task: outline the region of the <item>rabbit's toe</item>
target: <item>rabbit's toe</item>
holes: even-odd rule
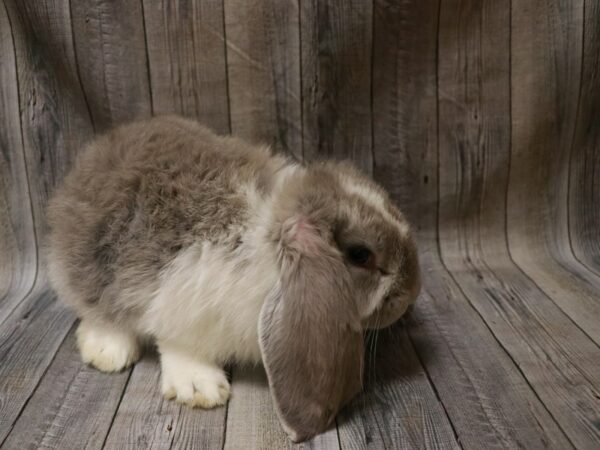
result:
[[[174,399],[180,403],[184,403],[192,407],[211,408],[226,404],[230,394],[230,385],[224,372],[219,367],[190,359],[177,355],[169,355],[163,353],[161,358],[162,366],[162,392],[166,399]]]
[[[140,347],[135,336],[129,333],[118,330],[90,324],[89,322],[84,320],[80,324],[77,330],[77,341],[81,356],[84,362],[91,365],[104,372],[114,372],[122,370],[137,361],[140,356]]]

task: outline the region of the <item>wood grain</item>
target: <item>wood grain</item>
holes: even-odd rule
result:
[[[0,6],[0,87],[0,161],[0,255],[0,325],[12,311],[26,296],[34,284],[37,264],[37,244],[34,230],[21,130],[21,123],[19,111],[19,96],[13,36],[13,29],[9,21],[5,5]]]
[[[573,447],[512,359],[498,343],[486,324],[472,307],[460,288],[442,266],[437,255],[432,254],[424,258],[427,277],[422,298],[407,319],[409,335],[448,413],[463,448],[547,448],[564,449]]]
[[[164,399],[160,391],[160,370],[158,358],[154,355],[148,355],[135,365],[125,392],[116,414],[105,444],[106,448],[148,448],[156,449],[179,448],[222,448],[223,433],[226,408],[217,408],[212,410],[192,409]]]
[[[36,390],[19,417],[3,447],[9,449],[38,448],[65,448],[90,449],[101,448],[109,428],[129,375],[129,371],[116,374],[105,374],[82,363],[75,341],[74,326],[63,343]]]
[[[1,400],[0,405],[0,444],[4,441],[24,406],[32,394],[54,357],[59,347],[74,321],[74,317],[66,312],[62,306],[58,304],[54,296],[46,292],[27,299],[29,309],[20,314],[13,313],[0,328],[0,395]]]
[[[101,0],[79,0],[70,2],[73,25],[72,31],[74,38],[79,74],[90,109],[96,131],[102,131],[114,125],[137,118],[148,117],[151,113],[151,98],[144,32],[144,20],[141,1],[128,3],[126,7],[116,2]]]
[[[367,344],[370,351],[366,361],[366,375],[369,380],[365,392],[337,417],[341,447],[357,449],[371,446],[378,448],[460,449],[451,425],[442,405],[438,399],[407,335],[402,326],[396,326],[378,332]]]
[[[144,0],[143,14],[147,33],[147,47],[152,90],[153,109],[155,114],[174,113],[196,118],[220,133],[230,132],[228,109],[227,77],[223,4],[221,0],[200,0],[154,1]]]
[[[440,190],[448,194],[447,201],[440,205],[440,246],[444,262],[468,299],[512,358],[568,437],[576,446],[591,446],[599,438],[592,425],[597,419],[592,393],[600,380],[595,374],[599,370],[600,349],[583,333],[570,320],[534,282],[512,263],[504,236],[505,193],[509,174],[510,140],[510,85],[509,81],[510,17],[507,10],[498,3],[462,2],[454,8],[442,9],[441,26],[440,42],[447,46],[439,65],[440,119]],[[519,221],[524,227],[534,214],[525,215],[523,211],[520,217],[508,216],[509,228],[512,221]],[[575,380],[588,388],[571,393],[571,384]],[[572,296],[568,307],[582,298],[574,295],[570,285]],[[513,139],[513,147],[523,145]],[[551,261],[549,254],[541,257]]]
[[[76,151],[91,134],[88,111],[79,86],[71,37],[68,1],[5,1],[5,5],[13,32],[14,54],[19,92],[18,96],[22,138],[30,201],[23,206],[31,210],[37,245],[41,245],[47,231],[44,210],[50,192],[66,172]],[[1,403],[0,441],[4,440],[16,418],[38,384],[74,320],[48,291],[44,264],[37,264],[35,283],[29,293],[13,310],[0,327],[0,381]]]
[[[236,367],[232,374],[232,392],[228,407],[226,432],[225,449],[232,450],[240,448],[261,450],[280,449],[339,449],[337,431],[335,427],[309,441],[299,444],[293,444],[281,428],[273,406],[265,372],[261,365],[257,367]]]
[[[598,21],[600,11],[598,2],[587,0],[584,5],[583,46],[581,77],[576,125],[571,148],[570,165],[569,202],[569,235],[574,253],[577,259],[596,274],[600,276],[600,226],[600,207],[600,191],[598,187],[600,172],[600,127],[596,125],[600,122],[600,72],[600,27]]]
[[[226,0],[224,4],[230,113],[231,117],[231,129],[234,134],[252,141],[265,143],[295,156],[298,160],[302,160],[302,142],[300,76],[299,10],[297,0]]]
[[[300,33],[302,45],[302,66],[303,156],[308,161],[323,158],[349,159],[367,173],[371,174],[373,165],[372,148],[371,76],[372,41],[373,37],[372,20],[372,3],[359,0],[340,1],[332,0],[321,1],[313,0],[303,0],[300,4]]]
[[[550,2],[527,2],[527,10],[518,1],[512,9],[511,84],[512,148],[507,210],[508,240],[512,256],[521,269],[579,325],[596,343],[600,345],[600,325],[596,318],[600,313],[597,297],[600,281],[597,275],[578,262],[573,255],[568,234],[568,209],[569,157],[574,132],[582,64],[583,1],[554,1]],[[535,20],[541,13],[543,20]],[[557,12],[548,15],[548,10]],[[555,64],[557,57],[561,64]]]
[[[162,448],[528,448],[597,448],[599,443],[600,303],[598,176],[600,172],[599,72],[600,8],[594,0],[543,0],[505,2],[464,0],[347,0],[159,0],[119,4],[102,0],[5,0],[0,10],[0,344],[0,447],[5,448],[49,447]],[[404,323],[379,335],[376,356],[367,360],[369,381],[366,393],[344,410],[331,430],[300,446],[291,445],[276,418],[263,369],[233,368],[233,395],[227,408],[205,411],[189,409],[161,399],[157,358],[148,355],[129,372],[109,377],[80,365],[70,330],[74,320],[48,290],[41,248],[47,231],[44,210],[49,195],[67,171],[80,148],[95,132],[140,116],[173,112],[198,118],[219,132],[261,141],[306,161],[323,158],[350,159],[386,187],[418,232],[425,293]]]
[[[78,80],[72,39],[68,2],[64,0],[18,1],[7,0],[5,3],[14,32],[15,56],[18,80],[21,122],[23,141],[35,230],[40,246],[47,231],[44,209],[50,193],[58,182],[63,178],[71,164],[75,154],[92,135],[87,107]],[[43,273],[44,266],[40,265],[39,272]]]

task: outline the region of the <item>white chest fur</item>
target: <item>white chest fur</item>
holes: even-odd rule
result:
[[[234,254],[229,250],[207,243],[197,244],[182,252],[161,274],[159,288],[151,302],[151,306],[140,322],[144,333],[151,335],[160,343],[174,344],[203,359],[220,363],[234,360],[238,362],[260,362],[260,351],[258,341],[258,319],[261,308],[269,292],[277,281],[274,256],[247,247]]]

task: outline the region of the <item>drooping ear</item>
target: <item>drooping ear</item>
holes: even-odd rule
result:
[[[280,247],[281,276],[277,287],[266,301],[261,311],[259,323],[259,333],[262,356],[276,410],[283,428],[294,442],[303,441],[325,430],[332,421],[340,408],[359,392],[362,386],[363,338],[355,302],[348,281],[349,275],[337,251],[305,217],[297,217],[284,224]]]

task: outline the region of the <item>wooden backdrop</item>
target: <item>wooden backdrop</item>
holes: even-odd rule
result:
[[[361,441],[489,448],[500,446],[593,448],[600,440],[600,370],[597,358],[600,333],[600,2],[589,0],[3,0],[0,17],[0,361],[11,361],[11,370],[0,363],[0,443],[26,414],[28,421],[45,421],[23,406],[70,392],[59,361],[66,344],[72,345],[72,318],[48,292],[41,250],[47,229],[43,210],[50,192],[65,173],[82,143],[111,126],[134,118],[173,112],[195,117],[218,131],[268,143],[305,161],[325,157],[350,159],[385,186],[418,229],[425,285],[422,297],[391,347],[401,381],[375,389],[367,398],[373,406],[339,426],[339,444]],[[136,411],[127,394],[156,383],[143,375],[143,364],[110,385],[99,383],[103,398],[96,398],[96,416],[77,419],[94,422],[102,439],[113,439],[115,427],[147,427],[162,416],[154,411]],[[211,426],[227,425],[227,442],[246,432],[232,416],[255,420],[251,403],[236,403]],[[254,389],[252,378],[237,380],[234,370],[234,396],[268,405],[268,392]],[[38,385],[43,374],[54,377],[55,386]],[[116,420],[107,404],[122,401]],[[412,423],[411,407],[426,422]],[[19,374],[19,382],[6,382],[6,373]],[[410,365],[418,374],[410,378],[402,370]],[[375,407],[382,398],[395,408]]]

